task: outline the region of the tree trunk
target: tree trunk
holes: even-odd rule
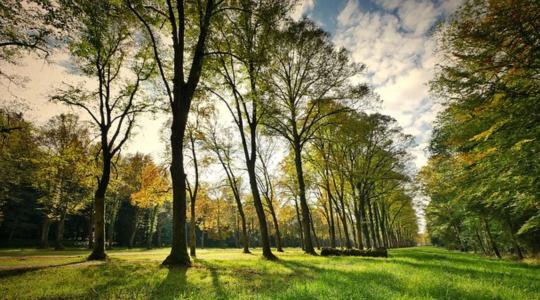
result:
[[[268,204],[271,215],[273,221],[274,229],[275,229],[276,247],[278,252],[284,252],[282,248],[281,234],[279,229],[279,225],[277,217],[272,203],[270,199],[267,199]]]
[[[105,196],[108,185],[109,184],[111,167],[111,158],[108,150],[105,146],[102,150],[103,166],[102,173],[94,198],[94,226],[95,232],[94,247],[92,252],[88,258],[88,260],[104,260],[107,256],[105,250]],[[107,143],[106,139],[104,142]]]
[[[496,255],[500,260],[501,256],[501,255],[495,241],[492,236],[491,231],[489,227],[489,225],[487,221],[484,217],[482,217],[482,221],[483,221],[486,232],[491,245],[492,249]]]
[[[134,210],[133,219],[131,223],[130,234],[129,244],[129,248],[133,248],[134,246],[134,242],[136,235],[138,224],[139,207],[134,207]]]
[[[64,237],[65,221],[66,216],[66,212],[65,210],[61,212],[59,221],[58,222],[56,240],[55,250],[63,250],[64,248],[63,241]]]
[[[195,197],[192,198],[190,202],[190,217],[189,232],[190,244],[189,242],[190,251],[190,255],[194,257],[196,256],[196,229],[195,231],[196,223],[195,200]]]
[[[188,254],[185,228],[186,220],[186,176],[184,168],[183,147],[183,142],[185,134],[185,130],[188,118],[189,106],[191,98],[186,95],[182,95],[183,98],[177,97],[181,95],[178,84],[174,84],[174,89],[175,101],[172,106],[173,115],[173,119],[171,127],[171,148],[172,160],[170,170],[172,179],[173,201],[172,238],[172,245],[170,254],[164,261],[162,265],[191,267],[190,258]]]
[[[311,234],[310,215],[306,197],[305,184],[302,163],[300,142],[296,140],[293,146],[295,156],[294,158],[297,176],[299,192],[300,204],[302,215],[303,234],[304,240],[304,250],[306,254],[316,255],[315,249],[314,249],[312,241]]]
[[[49,233],[51,222],[50,218],[47,216],[45,216],[44,219],[42,227],[41,237],[40,248],[46,249],[49,247],[48,240]]]
[[[88,249],[93,249],[94,245],[94,211],[93,204],[90,208],[90,214],[88,220],[89,221],[88,226]]]
[[[296,214],[297,218],[298,226],[299,224],[299,229],[301,245],[302,250],[306,249],[304,247],[303,228],[302,222],[301,220],[299,208],[298,203],[296,195],[294,198]]]

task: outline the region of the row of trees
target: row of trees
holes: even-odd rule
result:
[[[54,238],[54,249],[63,249],[65,241],[71,246],[93,244],[93,222],[92,195],[96,179],[100,173],[99,144],[93,142],[87,125],[72,114],[56,116],[40,127],[25,121],[22,116],[3,110],[2,124],[18,129],[3,135],[2,152],[3,182],[1,231],[6,243],[26,245],[38,240],[41,248],[49,248],[49,239]],[[367,146],[365,138],[380,146],[385,145],[381,130],[393,130],[394,121],[385,116],[350,113],[350,119],[332,130],[327,130],[316,138],[304,157],[309,174],[305,180],[308,193],[312,195],[310,207],[311,232],[317,247],[397,247],[413,244],[417,228],[410,198],[398,187],[400,178],[394,178],[396,186],[384,191],[389,196],[373,195],[364,199],[367,203],[361,211],[357,209],[362,202],[353,196],[352,180],[343,180],[352,175],[350,168],[360,167],[359,160],[345,163],[345,149],[353,151],[349,143]],[[193,139],[189,141],[199,155],[189,161],[192,167],[196,160],[201,169],[199,176],[222,169],[219,178],[207,178],[196,184],[188,184],[188,193],[192,199],[197,188],[197,202],[190,201],[189,218],[189,245],[194,254],[196,246],[243,246],[244,252],[249,253],[249,248],[261,245],[257,217],[252,198],[243,179],[241,148],[233,143],[231,132],[206,121],[206,126],[189,134]],[[165,168],[155,164],[149,156],[137,154],[117,157],[113,163],[111,180],[105,204],[106,246],[149,247],[170,245],[172,208],[170,201],[170,180]],[[259,138],[257,180],[264,201],[265,219],[269,220],[269,242],[281,252],[285,246],[303,246],[297,187],[295,181],[294,157],[290,154],[279,161],[274,156],[278,145],[267,136]],[[384,169],[382,160],[392,159],[386,149],[370,146],[365,155],[373,157],[373,169],[364,164],[362,172],[372,172],[371,179],[378,192],[385,189],[375,181],[385,182],[385,174],[398,165]],[[367,229],[357,231],[361,223],[360,218],[364,218]],[[347,125],[351,121],[355,122],[356,130]],[[356,134],[354,130],[365,132],[363,136]]]
[[[445,59],[432,83],[432,91],[443,100],[444,109],[438,116],[430,148],[432,156],[419,175],[424,191],[432,198],[427,208],[428,227],[433,243],[463,250],[472,250],[499,257],[507,253],[523,258],[527,254],[534,255],[540,251],[539,153],[540,119],[540,53],[538,33],[540,29],[540,4],[536,1],[521,0],[517,1],[468,1],[440,31],[440,43]]]
[[[93,251],[89,259],[105,259],[106,233],[113,234],[107,227],[107,216],[114,215],[114,207],[108,204],[115,190],[113,175],[123,177],[115,162],[124,160],[119,155],[141,114],[156,111],[168,114],[170,121],[169,155],[170,183],[162,178],[160,167],[141,171],[137,189],[129,195],[134,205],[151,209],[149,232],[153,232],[154,217],[169,191],[172,197],[172,249],[164,264],[189,266],[188,240],[192,257],[196,254],[197,230],[214,221],[202,218],[200,200],[215,192],[204,188],[203,173],[213,164],[223,168],[225,185],[233,199],[240,219],[244,252],[249,252],[248,211],[254,209],[263,256],[272,259],[270,226],[274,228],[276,248],[282,252],[287,225],[282,217],[287,209],[294,207],[298,237],[306,253],[316,254],[314,248],[327,240],[331,247],[338,246],[368,248],[412,245],[417,231],[416,219],[408,191],[407,148],[412,142],[389,116],[361,113],[376,98],[365,84],[355,84],[365,66],[352,63],[348,52],[335,46],[328,35],[310,20],[292,21],[288,17],[296,2],[270,0],[214,1],[73,1],[61,1],[61,8],[67,11],[69,28],[68,48],[75,68],[92,83],[68,85],[56,91],[51,100],[77,108],[88,117],[98,138],[91,146],[95,164],[93,176],[84,177],[89,168],[67,168],[69,172],[58,176],[90,178],[93,194]],[[286,149],[282,163],[264,146],[277,138],[281,141],[277,147]],[[48,198],[65,200],[57,186],[65,187],[57,180],[48,186]],[[74,134],[86,145],[83,131]],[[221,223],[221,213],[216,213],[217,223]],[[52,160],[52,168],[63,169]],[[190,215],[187,227],[188,202]],[[76,199],[83,198],[70,193]],[[216,200],[228,197],[216,196]]]

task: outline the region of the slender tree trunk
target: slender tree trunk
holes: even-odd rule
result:
[[[266,259],[273,260],[277,259],[271,251],[269,238],[268,231],[268,227],[265,214],[257,184],[256,177],[255,164],[255,160],[247,162],[248,172],[251,190],[252,192],[254,204],[258,218],[260,227],[261,247],[262,245],[263,255]],[[252,156],[256,155],[252,151]]]
[[[372,239],[372,244],[376,249],[378,246],[377,236],[376,233],[374,223],[372,208],[371,201],[369,198],[370,197],[366,197],[367,206],[369,221],[370,235]]]
[[[190,204],[190,218],[189,233],[190,241],[189,245],[190,249],[190,255],[194,257],[196,256],[196,229],[195,231],[196,224],[196,220],[195,203],[194,199],[191,199]]]
[[[370,249],[372,248],[372,245],[368,228],[366,215],[365,204],[366,197],[362,196],[360,200],[360,205],[361,221],[362,231],[366,245],[367,248]]]
[[[294,199],[295,203],[295,207],[297,219],[298,224],[299,228],[300,237],[301,245],[302,250],[304,250],[304,242],[303,231],[303,227],[300,215],[299,207],[297,198],[295,195]]]
[[[94,209],[93,204],[90,208],[90,212],[88,220],[89,221],[88,226],[88,247],[89,249],[93,249],[94,245]]]
[[[55,250],[63,250],[64,248],[63,241],[64,237],[65,221],[66,216],[66,212],[65,210],[61,212],[60,218],[58,222],[56,240]]]
[[[519,259],[522,260],[523,260],[524,256],[518,242],[516,237],[514,233],[514,230],[512,222],[509,216],[507,214],[506,219],[508,225],[509,231],[509,232],[511,236],[511,239],[513,246],[515,249]]]
[[[327,191],[329,206],[329,225],[330,243],[330,247],[332,248],[336,248],[336,242],[335,223],[333,210],[332,199],[331,201],[332,196],[329,189],[329,184],[327,180]]]
[[[483,243],[482,239],[480,235],[477,227],[475,227],[475,235],[479,244],[479,246],[481,250],[484,253],[482,254],[487,254],[487,252],[483,244]]]
[[[486,232],[491,245],[492,249],[497,257],[500,259],[501,257],[501,255],[494,239],[493,238],[489,225],[486,219],[487,218],[482,217],[482,221],[483,221]]]
[[[134,210],[133,219],[131,223],[130,234],[129,244],[129,248],[133,248],[137,230],[138,225],[139,213],[139,209],[138,207],[134,207]]]
[[[48,240],[49,232],[51,223],[51,219],[46,215],[43,222],[41,236],[40,248],[46,249],[49,247]]]
[[[150,213],[149,228],[147,238],[147,249],[151,249],[152,247],[153,238],[154,232],[154,227],[156,216],[157,211],[159,207],[160,206],[156,205],[151,209]]]

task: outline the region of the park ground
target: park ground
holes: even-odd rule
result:
[[[279,261],[273,262],[261,259],[259,251],[255,250],[253,254],[241,254],[239,249],[200,249],[191,269],[169,269],[159,265],[170,249],[143,250],[139,249],[109,251],[110,259],[106,262],[85,262],[88,250],[66,250],[62,251],[21,249],[0,250],[0,299],[215,299],[440,299],[540,299],[540,267],[537,263],[516,262],[493,259],[431,247],[418,247],[390,250],[388,258],[332,257],[314,257],[305,255],[298,249],[286,249],[284,253],[279,253]]]

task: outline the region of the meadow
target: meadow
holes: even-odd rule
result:
[[[85,262],[88,250],[67,250],[63,251],[22,249],[0,250],[0,298],[5,299],[215,299],[540,299],[540,265],[493,259],[431,247],[391,249],[387,258],[333,257],[309,256],[302,254],[301,249],[287,249],[279,255],[279,260],[274,262],[262,260],[256,248],[252,254],[241,254],[239,249],[200,249],[191,269],[163,268],[160,264],[170,249],[145,250],[141,249],[113,250],[109,252],[110,259],[106,262]]]

